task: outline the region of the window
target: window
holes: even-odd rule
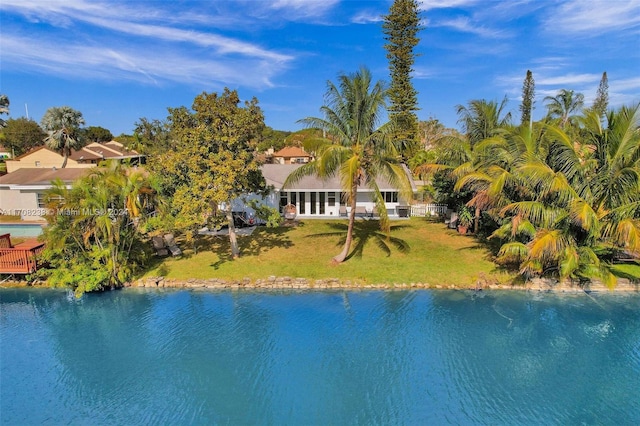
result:
[[[384,192],[385,202],[398,202],[398,193],[396,192]]]
[[[310,214],[314,215],[317,211],[317,207],[316,203],[317,197],[317,193],[315,192],[311,192],[310,195]]]
[[[280,207],[285,207],[288,203],[288,193],[283,191],[283,192],[280,193]]]
[[[306,214],[306,202],[305,197],[306,199],[306,193],[302,192],[300,192],[299,196],[300,200],[300,204],[299,209],[300,214]]]
[[[297,201],[296,198],[297,193],[295,192],[291,192],[290,195],[290,203],[294,205],[297,205]]]
[[[335,206],[336,198],[336,193],[334,192],[329,192],[328,195],[328,206]]]
[[[325,215],[325,198],[326,194],[324,192],[320,192],[319,195],[319,214],[323,215],[324,213]]]
[[[38,208],[43,209],[47,207],[46,198],[45,193],[42,193],[38,192],[37,195],[37,200]],[[63,198],[59,196],[50,196],[49,199],[50,202],[56,201],[63,201]]]
[[[40,161],[35,161],[35,167],[40,167],[41,164]]]

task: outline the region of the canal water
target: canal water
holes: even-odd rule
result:
[[[462,291],[253,293],[129,290],[86,296],[78,300],[63,290],[5,289],[0,290],[0,423],[7,425],[50,424],[319,424],[421,424],[480,424],[500,425],[529,424],[593,424],[640,425],[640,295],[601,294],[561,295],[519,292],[466,292]]]

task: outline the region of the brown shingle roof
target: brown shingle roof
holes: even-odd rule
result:
[[[79,178],[90,170],[90,168],[63,168],[59,169],[45,168],[22,168],[0,177],[0,186],[11,185],[44,185],[48,184],[53,180],[60,179],[64,182],[69,183]]]

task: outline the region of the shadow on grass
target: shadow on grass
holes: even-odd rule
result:
[[[292,229],[291,227],[281,227],[275,228],[257,227],[250,236],[242,236],[238,237],[238,243],[241,257],[257,256],[274,248],[289,248],[294,245],[287,235]],[[220,236],[218,237],[207,237],[206,241],[201,240],[199,244],[200,250],[209,250],[218,254],[219,260],[211,264],[214,269],[218,269],[222,265],[233,260],[228,236]]]
[[[379,221],[375,220],[364,220],[354,222],[352,250],[345,260],[355,257],[360,258],[363,256],[364,249],[367,244],[372,242],[381,250],[385,253],[387,257],[391,256],[391,248],[394,247],[402,253],[407,253],[411,250],[409,244],[404,240],[390,235],[388,236],[379,229]],[[348,228],[348,223],[329,223],[329,227],[335,231],[308,235],[307,238],[314,238],[339,236],[340,238],[336,243],[336,247],[342,247],[346,241],[346,235]],[[390,225],[391,232],[411,227],[407,225]]]

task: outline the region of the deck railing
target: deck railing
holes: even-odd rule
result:
[[[26,247],[0,248],[0,273],[5,274],[29,274],[34,272],[38,269],[37,257],[44,249],[44,243],[40,243],[36,245]]]
[[[448,206],[445,204],[412,204],[411,207],[411,216],[423,217],[430,216],[446,215]]]

